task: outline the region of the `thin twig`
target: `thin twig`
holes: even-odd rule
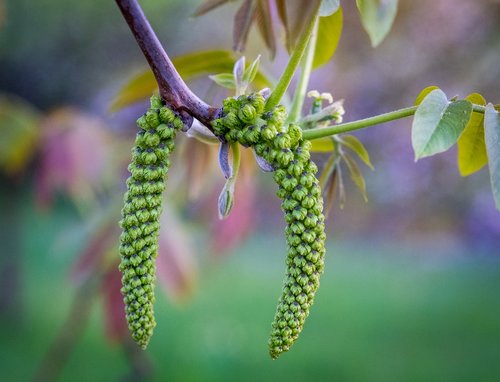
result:
[[[196,118],[211,130],[211,121],[218,116],[219,109],[211,106],[207,104],[195,95],[183,81],[161,44],[143,12],[140,6],[136,0],[115,0],[149,64],[158,83],[160,94],[163,100],[169,104],[173,109],[179,111],[183,116],[186,123],[190,126],[193,121],[189,116]]]

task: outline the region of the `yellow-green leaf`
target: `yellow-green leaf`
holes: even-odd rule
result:
[[[418,96],[416,98],[414,104],[416,106],[420,105],[424,98],[432,91],[436,89],[439,89],[439,87],[434,85],[431,85],[422,90]]]
[[[481,169],[488,161],[484,136],[484,114],[475,112],[473,112],[469,121],[462,134],[457,142],[458,152],[457,158],[459,171],[462,176],[467,176]],[[466,97],[466,99],[475,104],[486,105],[485,99],[478,93],[473,93]]]
[[[186,81],[198,76],[215,73],[226,72],[231,72],[234,64],[234,57],[232,52],[223,50],[209,50],[190,53],[178,56],[172,60],[174,65],[182,78]],[[150,97],[153,92],[157,90],[157,84],[153,73],[149,69],[133,77],[120,89],[111,103],[110,107],[110,111],[116,111],[121,109],[134,103]]]
[[[38,141],[39,135],[38,125],[40,117],[37,111],[30,105],[21,100],[12,98],[0,97],[0,169],[11,175],[23,170],[26,165],[33,155],[35,151],[35,147]]]
[[[351,178],[354,183],[360,192],[365,202],[369,201],[368,200],[366,189],[366,183],[364,177],[355,160],[350,154],[344,153],[342,157],[350,173]]]
[[[371,169],[373,170],[374,168],[371,162],[368,152],[363,144],[359,139],[352,135],[342,135],[340,139],[341,144],[348,148],[357,154],[360,159]]]
[[[361,19],[363,26],[370,38],[372,46],[375,47],[381,43],[391,29],[397,10],[398,0],[355,0],[361,17]]]
[[[208,50],[189,53],[175,57],[172,61],[181,77],[186,81],[204,75],[225,72],[232,73],[233,67],[235,60],[233,52],[224,50]],[[147,70],[131,78],[117,93],[110,105],[110,111],[114,112],[139,101],[149,98],[153,92],[157,91],[157,84],[153,74],[149,68]],[[258,71],[253,84],[258,88],[272,87],[269,79],[260,71]]]
[[[334,54],[337,48],[341,36],[343,23],[343,17],[342,8],[339,6],[336,12],[326,17],[320,17],[318,24],[317,39],[313,63],[313,70],[327,63]]]
[[[312,143],[311,150],[313,152],[330,152],[334,150],[334,143],[330,137],[325,137],[323,138],[315,139],[310,142]]]

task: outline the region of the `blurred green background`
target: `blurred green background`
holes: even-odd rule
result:
[[[410,120],[400,121],[356,133],[369,149],[376,172],[365,171],[370,202],[365,204],[351,183],[347,185],[348,199],[343,211],[336,206],[328,222],[329,237],[326,269],[318,296],[302,335],[291,351],[274,362],[267,355],[267,338],[282,280],[285,250],[279,204],[269,177],[259,174],[249,164],[243,173],[231,222],[219,223],[216,218],[216,199],[223,180],[213,161],[217,153],[199,144],[194,155],[185,141],[178,151],[169,185],[164,259],[169,270],[161,272],[156,313],[158,325],[147,352],[138,351],[123,332],[116,304],[116,258],[116,222],[134,130],[134,120],[143,112],[145,103],[111,114],[107,110],[118,89],[133,75],[145,69],[144,60],[113,1],[9,0],[0,2],[0,117],[0,241],[0,362],[3,381],[47,380],[74,381],[227,381],[231,380],[349,381],[497,381],[500,374],[500,214],[495,210],[485,169],[465,179],[457,175],[455,151],[414,163],[410,142]],[[378,49],[371,49],[352,2],[344,1],[344,33],[334,60],[313,75],[311,87],[345,99],[347,121],[411,105],[419,90],[434,83],[451,95],[480,91],[489,102],[500,103],[500,22],[499,1],[427,0],[401,3],[393,30]],[[199,1],[141,0],[141,5],[171,56],[202,49],[231,49],[231,21],[239,1],[198,19],[189,18]],[[263,56],[263,69],[276,79],[286,62],[286,54],[281,46],[274,62]],[[262,40],[252,30],[246,56],[252,59],[263,50]],[[204,99],[217,98],[206,81],[198,80],[191,85]],[[12,157],[7,155],[14,146],[5,142],[19,142]]]

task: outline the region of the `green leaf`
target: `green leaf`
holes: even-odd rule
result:
[[[324,17],[329,16],[336,12],[339,8],[340,4],[340,0],[322,0],[321,3],[319,11],[319,16]]]
[[[371,169],[373,170],[374,168],[372,164],[368,153],[364,145],[359,139],[352,135],[343,135],[338,138],[341,144],[348,148],[357,154],[362,161]]]
[[[246,68],[243,76],[243,80],[246,84],[250,84],[255,78],[259,70],[260,60],[261,55],[258,55],[256,59],[254,60],[250,66]]]
[[[488,163],[490,174],[491,185],[496,207],[500,211],[500,114],[497,112],[492,104],[488,104],[486,107],[484,118],[485,140],[488,159]]]
[[[208,77],[215,82],[217,84],[222,87],[230,89],[235,89],[236,87],[235,80],[233,74],[227,73],[219,73],[221,74],[211,75]]]
[[[182,78],[186,81],[199,76],[212,73],[227,72],[231,72],[234,64],[234,57],[232,52],[223,50],[208,50],[206,51],[198,51],[182,55],[175,57],[172,61]],[[134,103],[150,97],[153,92],[157,89],[157,83],[153,74],[149,68],[147,70],[133,77],[120,89],[111,103],[110,110],[112,112],[119,110]]]
[[[323,138],[315,139],[311,141],[312,146],[311,147],[311,152],[331,152],[335,147],[334,143],[330,137],[325,137]]]
[[[424,99],[417,109],[412,127],[412,144],[415,154],[415,160],[442,152],[448,150],[457,140],[469,121],[472,111],[472,105],[470,101],[464,100],[449,102],[444,92],[438,89],[430,92]]]
[[[343,22],[343,15],[342,8],[338,7],[337,11],[329,16],[325,17],[320,17],[318,23],[317,39],[313,63],[313,70],[327,63],[336,51],[342,32]]]
[[[39,126],[40,120],[40,116],[37,110],[29,104],[20,99],[1,96],[0,101],[0,170],[8,174],[13,175],[24,170],[26,166],[32,158],[36,151],[36,146],[39,142],[40,132]]]
[[[360,14],[363,26],[370,38],[372,46],[375,47],[381,43],[391,29],[397,10],[398,0],[355,0]]]
[[[366,185],[365,180],[359,167],[354,159],[351,155],[346,153],[341,154],[349,170],[351,178],[354,183],[357,187],[364,199],[366,203],[368,200],[366,189]]]
[[[420,105],[423,100],[430,92],[434,90],[439,89],[439,87],[434,85],[431,85],[422,90],[415,100],[415,101],[414,105],[416,106]]]
[[[458,152],[457,157],[459,171],[462,176],[467,176],[481,169],[488,161],[484,136],[484,114],[475,112],[473,112],[469,121],[457,143]],[[478,93],[473,93],[465,98],[474,104],[485,105],[486,103],[485,99]]]
[[[208,50],[192,52],[175,57],[172,61],[178,72],[185,82],[197,77],[213,73],[232,72],[235,59],[232,51],[224,50]],[[157,91],[157,84],[154,76],[150,69],[149,69],[131,78],[117,93],[111,103],[109,109],[111,113],[119,110],[136,102],[149,98],[153,92]],[[268,78],[259,70],[256,75],[254,83],[257,88],[273,87]]]

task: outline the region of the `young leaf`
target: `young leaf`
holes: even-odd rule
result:
[[[225,88],[231,89],[235,89],[236,87],[235,81],[233,75],[229,73],[219,73],[221,74],[211,75],[208,77],[212,80],[218,85]]]
[[[232,175],[232,169],[229,163],[229,154],[230,144],[226,142],[220,144],[218,158],[219,165],[225,179],[229,179]]]
[[[172,61],[182,78],[187,81],[198,76],[205,75],[210,73],[227,72],[231,72],[234,62],[234,57],[232,52],[224,50],[209,50],[205,51],[198,51],[189,53],[175,57]],[[150,97],[153,92],[157,89],[157,83],[153,74],[149,69],[133,77],[120,89],[113,99],[109,108],[111,112],[119,110],[127,106]]]
[[[484,119],[485,141],[486,145],[492,190],[496,207],[500,211],[500,115],[491,103],[486,106],[486,109]]]
[[[427,95],[419,106],[416,112],[412,127],[412,144],[415,154],[415,160],[442,152],[446,151],[455,143],[469,121],[472,110],[472,105],[470,101],[464,100],[449,102],[444,92],[438,89],[432,91]]]
[[[340,0],[322,0],[321,3],[318,16],[322,17],[326,17],[331,15],[336,12],[339,8],[340,4]]]
[[[232,0],[207,0],[199,6],[195,11],[193,15],[193,17],[195,17],[203,15],[220,6],[231,1]]]
[[[242,4],[236,13],[234,20],[233,35],[233,50],[242,52],[245,48],[247,39],[254,16],[256,8],[257,0],[244,0]]]
[[[344,160],[349,170],[351,178],[359,190],[366,203],[368,200],[366,189],[366,185],[365,180],[359,167],[354,159],[351,155],[346,153],[341,153],[342,157]]]
[[[258,73],[261,55],[258,55],[257,57],[248,68],[244,71],[243,78],[243,82],[247,84],[247,86],[254,80],[257,73]]]
[[[238,59],[234,65],[233,70],[233,77],[236,90],[236,95],[239,96],[245,93],[245,92],[247,85],[244,80],[245,64],[245,56],[243,56]]]
[[[458,153],[457,158],[459,171],[462,176],[467,176],[481,169],[488,161],[484,137],[484,114],[475,112],[473,112],[469,121],[462,134],[457,142]],[[478,93],[473,93],[465,98],[474,104],[485,105],[486,103],[485,99]]]
[[[313,70],[327,63],[336,51],[342,31],[343,21],[342,7],[337,7],[337,11],[326,17],[319,17],[318,28],[317,34],[318,33],[313,63]]]
[[[415,100],[414,105],[417,106],[421,104],[423,100],[430,92],[434,90],[439,89],[439,87],[434,85],[432,85],[423,89],[420,93]]]
[[[285,29],[286,37],[286,45],[288,52],[292,51],[306,27],[310,22],[313,17],[315,17],[320,4],[320,0],[297,0],[293,1],[277,0],[276,3],[279,16]]]
[[[257,8],[255,15],[255,22],[262,37],[269,51],[270,51],[271,59],[274,59],[276,52],[276,41],[274,33],[273,22],[270,6],[269,0],[258,0]]]
[[[355,0],[360,14],[363,26],[370,38],[372,46],[375,47],[381,43],[391,29],[397,10],[398,0]]]
[[[356,153],[359,157],[369,168],[373,170],[374,168],[370,160],[368,152],[363,144],[359,139],[352,135],[343,135],[338,139],[343,145],[351,150]]]
[[[324,189],[324,215],[327,219],[333,207],[335,200],[337,196],[337,190],[340,186],[339,185],[339,173],[337,170],[338,166],[335,167],[329,181]]]

